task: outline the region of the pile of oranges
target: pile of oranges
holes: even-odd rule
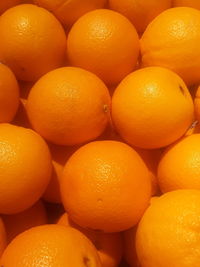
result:
[[[0,0],[0,267],[200,267],[200,262],[200,88],[200,0],[194,0],[26,0]]]

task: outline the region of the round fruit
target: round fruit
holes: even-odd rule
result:
[[[148,26],[141,39],[141,56],[142,66],[160,66],[168,68],[174,71],[181,76],[188,85],[194,84],[200,82],[200,51],[199,47],[200,37],[200,11],[189,7],[179,7],[175,8],[172,8],[165,11],[156,17]]]
[[[114,233],[110,234],[88,229],[82,228],[76,224],[71,220],[70,219],[67,213],[64,213],[59,219],[57,223],[64,226],[71,227],[72,227],[78,230],[88,237],[97,249],[103,267],[118,267],[120,263],[122,256],[122,240],[121,233]]]
[[[171,147],[166,150],[162,157],[158,167],[158,180],[160,188],[162,192],[166,192],[178,189],[196,189],[200,190],[200,134],[193,134],[183,139],[176,143]]]
[[[39,5],[40,6],[45,8],[50,11],[58,18],[60,22],[62,22],[65,27],[71,26],[72,24],[76,22],[77,19],[86,13],[92,10],[102,8],[104,7],[107,0],[69,0],[71,1],[63,0],[34,0],[34,3]]]
[[[151,192],[151,187],[149,174],[148,170],[140,156],[130,147],[123,143],[115,141],[95,141],[83,146],[72,155],[65,166],[61,183],[61,194],[64,206],[72,220],[80,226],[106,232],[118,232],[129,228],[138,222],[149,203]]]
[[[47,140],[53,143],[61,145],[73,145],[89,141],[98,137],[104,130],[109,120],[110,98],[109,91],[102,81],[95,75],[83,69],[71,67],[64,67],[50,72],[41,78],[34,86],[29,94],[27,106],[28,114],[29,118],[34,129]]]
[[[0,216],[0,256],[1,256],[3,252],[6,247],[7,243],[7,237],[4,224],[2,219],[1,218]]]
[[[178,7],[182,6],[185,7],[183,6],[187,7],[190,7],[198,9],[200,9],[200,1],[198,0],[173,0],[173,5],[174,7]]]
[[[19,104],[19,88],[18,83],[14,75],[10,69],[6,66],[4,64],[0,64],[0,123],[5,122],[11,122],[14,117],[17,111]]]
[[[59,225],[45,225],[32,228],[17,236],[8,246],[4,252],[0,262],[1,265],[7,267],[22,267],[33,266],[42,267],[46,266],[50,267],[61,266],[86,267],[90,266],[93,267],[100,267],[102,266],[96,250],[92,244],[83,234],[76,230],[70,227],[66,227]]]
[[[167,266],[180,267],[198,267],[200,260],[200,251],[199,232],[200,222],[199,218],[200,210],[200,190],[178,190],[167,193],[160,197],[155,199],[145,213],[141,221],[140,221],[136,235],[136,244],[137,254],[139,258],[139,261],[142,267],[162,267]]]
[[[90,71],[91,71],[97,75],[105,82],[109,84],[115,84],[119,82],[136,67],[139,51],[139,41],[138,36],[134,27],[128,19],[116,12],[104,9],[91,11],[80,18],[73,26],[68,36],[67,46],[67,50],[70,63],[75,66],[81,67]]]
[[[64,30],[59,22],[51,13],[44,9],[30,4],[24,4],[12,8],[6,11],[0,18],[0,61],[9,66],[20,80],[34,81],[49,71],[62,65],[65,55],[66,45],[66,38]]]
[[[193,122],[193,115],[194,111],[193,102],[189,92],[184,82],[178,75],[167,69],[159,67],[149,67],[134,72],[126,77],[115,90],[112,101],[112,117],[116,128],[120,135],[129,143],[138,147],[152,149],[166,146],[177,140],[179,138],[184,134]]]
[[[30,208],[22,212],[16,214],[8,215],[2,215],[2,218],[4,222],[6,230],[8,242],[12,241],[17,235],[35,226],[37,226],[42,225],[47,223],[47,217],[44,205],[42,202],[43,201],[39,201]]]
[[[157,16],[162,12],[167,9],[171,7],[171,0],[164,0],[160,1],[154,0],[147,0],[149,1],[143,0],[109,0],[109,4],[110,8],[122,14],[128,18],[133,24],[136,28],[138,32],[139,33],[143,33],[149,23]]]
[[[7,214],[17,213],[29,208],[39,199],[44,192],[49,182],[51,174],[51,157],[47,145],[38,134],[31,130],[9,124],[0,124],[0,197],[0,213]]]

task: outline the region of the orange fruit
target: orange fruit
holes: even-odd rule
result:
[[[11,68],[19,80],[34,81],[49,71],[60,66],[64,60],[66,47],[66,38],[64,30],[59,22],[51,13],[44,9],[30,4],[24,4],[12,8],[6,11],[0,18],[0,60]]]
[[[0,1],[0,14],[4,13],[6,10],[14,6],[22,3],[22,0],[2,0],[4,1]]]
[[[198,267],[200,260],[200,249],[199,232],[200,222],[199,218],[200,210],[200,190],[175,190],[177,191],[170,192],[163,195],[159,198],[155,199],[146,211],[139,224],[136,235],[136,248],[139,261],[142,267],[163,267],[167,266],[180,267]]]
[[[115,141],[96,141],[85,145],[78,149],[70,158],[66,163],[61,181],[61,193],[63,204],[71,219],[76,223],[82,227],[107,232],[118,232],[129,228],[138,222],[149,203],[151,191],[150,179],[148,170],[143,161],[136,151],[124,143]]]
[[[27,106],[28,115],[33,128],[41,135],[50,142],[61,145],[73,145],[89,141],[98,137],[104,130],[109,120],[110,98],[108,90],[102,81],[95,75],[83,69],[71,67],[64,67],[50,72],[41,78],[34,86],[29,94]]]
[[[44,200],[48,202],[57,203],[61,203],[60,186],[60,182],[65,163],[66,163],[69,158],[78,148],[77,146],[68,147],[52,145],[49,145],[52,157],[52,164],[53,166],[51,179],[49,183],[43,196]]]
[[[107,0],[69,0],[71,1],[63,0],[34,0],[34,3],[40,6],[45,8],[50,11],[62,22],[65,27],[71,26],[77,19],[86,13],[92,10],[102,8],[104,7]]]
[[[11,122],[14,117],[17,111],[19,104],[19,88],[18,83],[14,75],[10,69],[6,66],[4,64],[0,64],[0,123],[5,122]]]
[[[140,267],[137,256],[135,243],[137,227],[134,227],[127,230],[128,231],[123,232],[123,237],[124,253],[124,257],[126,261],[129,265],[131,267]]]
[[[159,66],[168,68],[174,71],[181,76],[188,85],[194,84],[200,82],[200,52],[198,43],[200,42],[200,11],[189,7],[178,7],[166,10],[156,17],[148,26],[141,39],[141,59],[143,67],[152,66]]]
[[[184,82],[178,75],[167,69],[159,67],[148,67],[134,72],[127,76],[119,85],[115,91],[112,100],[112,118],[115,126],[120,135],[129,143],[135,146],[143,148],[153,149],[166,146],[177,140],[179,138],[185,133],[192,123],[194,118],[193,114],[194,112],[193,102],[190,94]]]
[[[183,6],[187,7],[191,7],[193,8],[200,9],[200,1],[198,0],[173,0],[173,6],[176,7],[181,7],[179,6],[185,7]]]
[[[30,208],[20,213],[9,215],[2,215],[2,218],[4,222],[6,230],[8,243],[9,242],[19,234],[35,226],[37,226],[42,225],[47,223],[47,218],[45,209],[44,204],[40,201],[39,201]]]
[[[110,234],[92,230],[82,228],[76,224],[72,221],[70,219],[67,213],[64,213],[59,219],[57,223],[64,226],[72,227],[78,230],[84,234],[88,238],[89,238],[96,248],[98,252],[103,267],[118,267],[122,257],[122,240],[121,233],[112,233]]]
[[[92,244],[83,234],[76,230],[70,227],[66,227],[59,225],[45,225],[32,228],[17,236],[8,246],[4,252],[2,257],[0,261],[1,265],[7,267],[22,267],[33,266],[42,267],[46,266],[51,267],[62,266],[85,267],[100,267],[102,266],[96,250]]]
[[[179,189],[200,189],[200,134],[194,134],[184,138],[167,149],[163,155],[159,164],[158,169],[158,179],[159,185],[162,191],[162,192],[166,192]]]
[[[167,9],[171,7],[171,0],[164,0],[160,1],[154,0],[147,0],[149,1],[143,0],[109,0],[109,4],[110,8],[122,14],[128,18],[133,24],[136,28],[138,32],[139,33],[143,33],[149,23],[157,16],[162,12]]]
[[[69,33],[67,43],[67,47],[68,57],[71,64],[91,71],[100,77],[105,82],[108,84],[115,84],[119,82],[136,67],[139,51],[139,41],[138,36],[134,27],[129,20],[120,14],[111,10],[101,9],[89,12],[83,16],[74,24]]]
[[[31,130],[9,124],[0,124],[0,201],[0,213],[7,214],[17,213],[29,208],[39,199],[44,192],[49,181],[51,173],[51,159],[48,147],[41,137],[38,134]]]
[[[1,256],[3,252],[6,247],[7,243],[7,235],[6,233],[4,224],[2,219],[0,216],[0,256]]]

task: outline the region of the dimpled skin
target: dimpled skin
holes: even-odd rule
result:
[[[83,146],[73,154],[66,164],[63,172],[63,176],[61,180],[61,193],[63,204],[71,219],[80,226],[106,232],[118,232],[129,228],[138,222],[149,203],[151,192],[151,187],[148,169],[136,151],[124,143],[115,141],[95,141]]]
[[[4,64],[0,64],[0,123],[4,122],[8,122],[12,121],[12,120],[17,112],[17,111],[19,104],[20,99],[19,98],[19,88],[18,83],[14,75],[10,69],[6,66]]]
[[[136,235],[136,247],[141,267],[167,267],[171,266],[176,267],[199,267],[200,257],[200,237],[199,233],[200,223],[199,217],[200,211],[200,190],[177,190],[175,191],[169,192],[154,200],[150,206],[146,211],[141,221],[140,221]]]
[[[67,52],[69,60],[72,65],[84,68],[91,71],[100,77],[106,84],[116,84],[135,68],[137,62],[139,51],[139,41],[137,33],[134,27],[128,19],[120,14],[111,10],[101,9],[89,12],[83,16],[74,24],[69,33],[67,43]]]
[[[80,68],[68,67],[64,67],[50,72],[41,78],[34,86],[30,92],[28,99],[27,106],[28,115],[31,123],[34,129],[47,140],[55,144],[64,145],[74,145],[89,141],[98,137],[104,130],[109,120],[110,100],[109,91],[102,81],[94,74]]]
[[[190,85],[200,82],[200,52],[199,48],[200,38],[200,11],[189,7],[178,7],[176,8],[172,8],[165,11],[156,17],[148,26],[141,39],[141,56],[142,66],[157,66],[166,67],[174,71],[182,77],[185,82]]]
[[[195,8],[200,10],[200,1],[198,0],[173,0],[173,5],[174,7],[178,7],[182,6]]]
[[[104,7],[107,0],[55,0],[34,0],[34,3],[39,5],[40,6],[45,8],[50,11],[62,22],[65,27],[71,26],[77,19],[86,13],[92,10],[102,8]]]
[[[44,9],[30,4],[24,4],[12,8],[6,11],[0,18],[0,60],[11,68],[19,80],[34,81],[49,71],[61,66],[65,57],[66,43],[66,38],[65,33],[60,23],[51,13]]]
[[[4,223],[1,217],[0,218],[0,256],[1,256],[3,252],[7,245],[7,236],[5,228]]]
[[[8,243],[9,242],[19,234],[32,227],[42,225],[47,223],[47,217],[45,208],[43,202],[39,200],[37,203],[36,203],[31,207],[20,213],[9,215],[2,215],[2,218],[4,222],[6,230]]]
[[[112,118],[115,126],[120,135],[129,143],[135,146],[148,149],[152,149],[167,146],[182,136],[192,124],[194,117],[194,105],[190,94],[183,80],[175,73],[167,69],[159,67],[148,67],[136,71],[126,77],[119,85],[115,91],[112,100]]]
[[[133,24],[136,28],[138,32],[139,33],[143,33],[149,23],[157,16],[162,12],[167,9],[171,7],[171,0],[163,0],[161,1],[155,0],[109,0],[109,4],[110,8],[122,14],[128,18]]]
[[[68,227],[72,227],[78,230],[88,237],[97,249],[103,267],[118,267],[120,263],[122,256],[123,252],[122,245],[122,237],[121,233],[106,233],[89,229],[86,229],[79,226],[72,221],[69,217],[67,213],[64,213],[59,219],[57,223],[60,225],[66,226]]]
[[[48,147],[41,137],[38,134],[31,130],[9,124],[0,124],[0,213],[7,214],[18,213],[32,206],[41,196],[44,192],[49,182],[51,174],[51,159]]]
[[[194,134],[184,138],[167,149],[165,153],[164,153],[158,166],[158,180],[160,188],[163,193],[166,192],[179,189],[200,189],[200,134]]]
[[[90,241],[82,234],[78,231],[70,227],[66,227],[59,225],[45,225],[32,228],[26,231],[18,236],[9,244],[4,253],[0,261],[0,264],[5,267],[52,267],[100,267],[102,266],[96,250]]]

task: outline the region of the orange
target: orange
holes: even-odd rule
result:
[[[109,0],[109,4],[110,8],[122,14],[128,18],[133,24],[136,28],[138,32],[139,33],[143,33],[149,23],[158,15],[165,10],[171,7],[171,0],[161,0],[163,1],[152,0]]]
[[[4,224],[2,219],[1,218],[0,216],[0,256],[1,256],[3,252],[6,247],[7,243],[7,235],[6,233]]]
[[[52,157],[52,164],[53,166],[51,179],[49,183],[43,196],[44,200],[48,202],[57,203],[61,203],[60,186],[60,181],[61,179],[64,166],[70,156],[75,152],[78,147],[76,146],[68,147],[52,145],[49,145]]]
[[[61,193],[63,204],[70,217],[74,222],[83,227],[106,232],[118,232],[129,228],[138,222],[149,203],[151,191],[150,179],[148,170],[143,161],[136,151],[124,143],[115,141],[95,141],[83,146],[72,155],[65,166],[61,183]]]
[[[48,185],[51,173],[51,159],[48,147],[41,137],[38,134],[31,130],[9,124],[0,124],[0,201],[0,213],[7,214],[17,213],[29,208],[41,197],[45,190],[47,185]]]
[[[167,69],[159,67],[150,67],[138,70],[127,76],[119,85],[115,91],[112,100],[112,118],[115,126],[120,135],[129,143],[135,146],[143,148],[152,149],[166,146],[177,140],[179,138],[185,133],[192,123],[194,118],[193,114],[194,110],[192,98],[184,82],[178,75]]]
[[[59,225],[45,225],[32,228],[26,231],[15,238],[8,246],[4,252],[2,257],[0,261],[1,265],[7,267],[26,267],[30,266],[45,267],[56,267],[60,266],[81,267],[100,267],[102,266],[96,250],[92,244],[83,234],[76,230],[70,227],[66,227]]]
[[[105,82],[108,84],[115,84],[119,82],[136,67],[139,51],[139,41],[138,36],[134,27],[128,19],[120,14],[111,10],[101,9],[89,12],[83,16],[74,24],[69,33],[67,43],[67,47],[68,57],[71,64],[91,71],[100,77]]]
[[[103,267],[118,267],[122,257],[122,242],[121,233],[114,233],[110,234],[92,230],[82,228],[76,224],[72,221],[70,219],[67,213],[64,213],[59,219],[57,223],[64,226],[72,227],[78,230],[88,237],[97,249]]]
[[[9,66],[20,80],[33,81],[37,80],[40,77],[47,72],[60,66],[64,60],[66,47],[66,38],[64,30],[59,22],[51,13],[44,9],[30,4],[24,4],[12,8],[6,11],[0,18],[0,61]]]
[[[64,67],[50,72],[41,78],[34,86],[29,94],[27,106],[28,115],[33,128],[41,135],[50,142],[61,145],[73,145],[82,143],[97,138],[104,130],[109,120],[110,98],[108,90],[102,81],[95,75],[83,69],[71,67]]]
[[[159,164],[158,169],[158,179],[159,185],[162,191],[162,192],[166,192],[179,189],[196,189],[200,190],[200,134],[193,134],[184,138],[167,149],[163,155]]]
[[[19,104],[19,88],[18,83],[14,75],[10,69],[6,66],[4,64],[0,64],[0,123],[5,122],[10,122],[14,117],[17,111]]]
[[[92,10],[102,8],[104,7],[107,0],[69,0],[71,1],[63,0],[34,0],[34,3],[38,4],[40,6],[45,8],[50,11],[62,22],[65,27],[71,26],[77,19],[86,13]]]
[[[42,202],[40,201],[39,201],[30,208],[20,213],[9,215],[2,215],[2,218],[4,222],[6,230],[8,243],[9,242],[19,234],[35,226],[37,226],[48,223],[47,222],[47,218],[45,208]]]
[[[200,241],[199,232],[200,222],[199,218],[200,210],[200,190],[178,190],[176,191],[170,192],[163,195],[159,198],[155,199],[145,213],[139,224],[136,236],[136,247],[139,260],[142,267],[166,267],[170,266],[177,267],[199,267],[200,257]]]
[[[200,11],[189,7],[179,7],[166,10],[156,17],[148,26],[141,39],[141,56],[142,66],[159,66],[168,68],[174,71],[181,76],[188,85],[194,84],[200,82],[200,52],[199,48],[200,36]]]
[[[126,261],[129,265],[131,267],[140,267],[137,256],[135,242],[137,227],[134,227],[127,230],[128,231],[123,232],[123,237],[124,253],[124,257]]]
[[[196,8],[196,9],[200,9],[200,1],[198,0],[173,0],[173,6],[176,7],[182,6]]]

